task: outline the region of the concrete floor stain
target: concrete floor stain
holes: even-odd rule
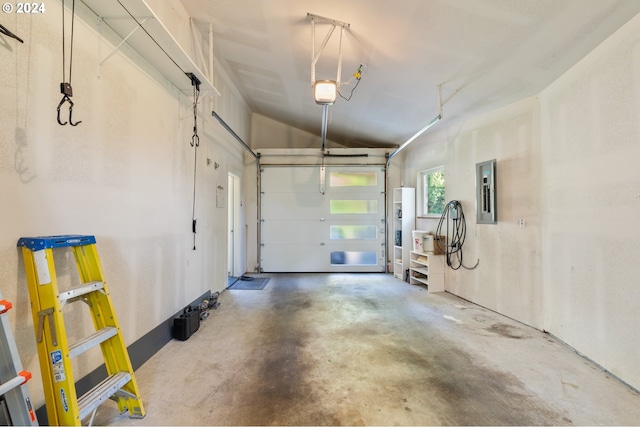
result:
[[[247,398],[254,402],[253,410],[242,419],[242,424],[280,424],[291,423],[303,425],[354,425],[360,418],[347,415],[339,404],[331,409],[318,404],[327,399],[326,393],[318,394],[320,381],[314,381],[313,372],[318,370],[322,372],[341,371],[338,375],[356,382],[369,382],[380,379],[381,389],[359,391],[371,395],[370,400],[386,406],[388,397],[379,394],[387,385],[393,391],[412,390],[426,397],[418,405],[441,424],[467,425],[472,424],[536,424],[542,422],[565,425],[562,415],[548,409],[545,404],[526,394],[521,383],[514,376],[474,364],[472,357],[442,336],[430,330],[424,330],[425,340],[420,342],[409,342],[392,332],[395,307],[386,307],[373,297],[364,295],[362,291],[350,296],[341,293],[340,303],[342,313],[331,320],[343,323],[333,342],[338,343],[343,339],[345,353],[325,358],[307,351],[309,335],[316,325],[308,322],[314,315],[314,301],[290,283],[287,287],[273,289],[272,300],[273,312],[263,327],[262,343],[259,347],[267,349],[259,361],[260,381],[249,387],[250,394]],[[504,336],[521,338],[509,324],[494,324],[489,330]],[[369,366],[363,371],[349,362],[346,350],[367,360]],[[408,414],[414,412],[404,399],[397,406]],[[361,321],[368,314],[382,319],[374,324]],[[327,360],[340,362],[329,368]],[[326,311],[318,311],[325,321]]]
[[[511,325],[506,324],[502,323],[497,323],[485,329],[486,330],[508,338],[518,339],[527,338],[527,336],[522,333],[522,331]]]
[[[482,319],[468,310],[461,311],[450,304],[460,301],[451,295],[423,293],[409,285],[383,275],[290,275],[274,275],[267,291],[239,294],[222,293],[223,305],[188,342],[171,342],[136,373],[147,409],[147,418],[135,421],[136,425],[555,425],[586,424],[632,424],[640,419],[636,394],[632,394],[566,348],[550,344],[545,335],[477,307]],[[101,408],[94,424],[132,425],[127,416],[105,415]],[[513,359],[527,355],[527,369],[523,371]],[[450,314],[465,320],[459,326],[442,317]],[[562,390],[563,380],[570,395],[553,393]],[[623,410],[609,408],[625,400]],[[552,385],[557,376],[560,369],[563,379]]]

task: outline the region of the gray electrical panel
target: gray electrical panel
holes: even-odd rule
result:
[[[496,159],[483,162],[476,164],[476,198],[477,220],[477,224],[497,224],[496,179],[495,173],[496,169]]]

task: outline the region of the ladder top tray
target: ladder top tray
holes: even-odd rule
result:
[[[36,251],[48,248],[57,248],[75,246],[82,246],[96,243],[95,237],[92,235],[58,235],[60,236],[32,237],[23,237],[18,240],[17,246],[23,246],[33,251]]]

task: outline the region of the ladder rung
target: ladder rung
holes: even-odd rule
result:
[[[66,291],[64,291],[59,294],[59,298],[60,302],[64,302],[71,299],[84,295],[97,290],[103,289],[103,282],[99,281],[95,281],[86,283],[82,286]]]
[[[12,379],[4,383],[0,384],[0,396],[1,396],[19,386],[26,382],[26,381],[25,377],[19,375]]]
[[[79,355],[103,342],[117,334],[117,329],[114,327],[105,327],[90,335],[69,346],[69,357],[73,358]]]
[[[131,380],[131,375],[127,372],[122,372],[112,375],[107,378],[84,395],[78,399],[78,405],[80,417],[80,421],[88,415],[101,404],[115,394],[121,388]]]

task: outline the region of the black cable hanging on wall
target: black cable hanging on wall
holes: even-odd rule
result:
[[[195,217],[196,191],[197,163],[197,148],[199,147],[200,143],[197,126],[197,109],[200,92],[200,80],[192,73],[185,73],[191,80],[194,92],[193,93],[194,98],[193,107],[193,115],[194,119],[193,134],[190,143],[191,147],[194,147],[194,165],[193,188],[192,218],[193,248],[193,250],[196,250],[196,223],[197,221]]]
[[[446,236],[443,243],[439,238],[435,241],[441,251],[445,254],[447,265],[456,271],[462,267],[469,270],[475,269],[479,264],[479,259],[473,267],[468,267],[463,264],[463,255],[462,250],[466,237],[466,223],[464,214],[461,203],[456,200],[451,200],[445,207],[435,232],[437,236]],[[453,265],[452,259],[457,253],[457,265]],[[444,225],[446,234],[442,234]]]

